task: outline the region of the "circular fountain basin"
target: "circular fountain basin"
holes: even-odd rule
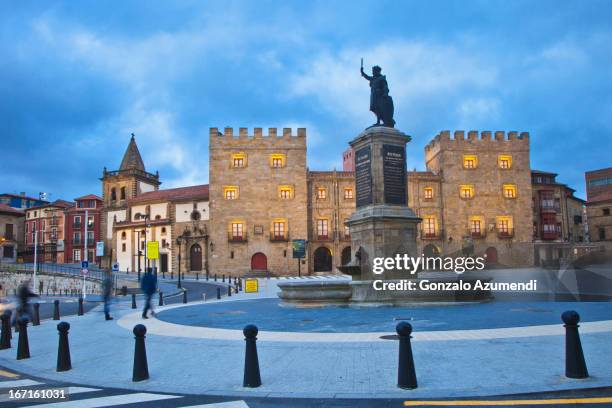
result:
[[[269,299],[248,300],[202,304],[171,309],[159,312],[158,319],[171,323],[213,328],[241,330],[248,324],[256,324],[261,331],[337,333],[347,333],[394,332],[396,324],[400,321],[409,321],[416,331],[468,330],[525,326],[556,324],[562,325],[560,315],[567,310],[575,310],[581,315],[581,322],[605,320],[612,320],[612,308],[610,302],[525,302],[445,303],[417,303],[407,306],[377,306],[333,305],[320,306],[308,305],[289,305],[275,298]]]

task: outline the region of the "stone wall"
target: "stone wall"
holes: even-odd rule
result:
[[[456,131],[451,139],[449,131],[443,131],[425,148],[427,169],[441,177],[441,218],[439,222],[445,253],[462,252],[465,247],[473,246],[475,254],[483,254],[490,248],[495,248],[499,263],[513,266],[533,264],[533,224],[529,134],[514,132],[481,132],[469,131],[466,139],[464,131]],[[470,217],[481,217],[483,222],[481,236],[473,236],[469,228]],[[510,234],[503,234],[500,229],[499,217],[511,217]],[[474,198],[461,198],[459,189],[463,185],[473,186]],[[516,186],[516,196],[512,198],[504,197],[503,187],[506,183]],[[465,156],[472,156],[476,158],[475,168],[465,168],[464,163]],[[512,159],[509,168],[500,168],[500,156],[507,156]]]
[[[54,295],[77,294],[81,292],[83,285],[83,280],[81,276],[69,277],[65,275],[46,273],[37,273],[37,281],[38,283],[36,288],[30,288],[37,294],[42,287],[42,293],[50,295]],[[3,287],[0,290],[0,296],[10,296],[15,294],[19,286],[28,281],[32,282],[32,273],[23,271],[12,271],[0,270],[0,285]],[[86,293],[102,294],[102,286],[100,281],[86,279]]]
[[[250,272],[252,259],[255,254],[261,259],[265,256],[268,272],[279,275],[298,275],[298,264],[292,257],[291,239],[307,239],[307,200],[306,129],[298,129],[294,135],[291,129],[284,129],[280,135],[274,127],[265,136],[261,128],[255,128],[252,136],[246,128],[240,128],[238,135],[234,135],[232,128],[226,128],[222,134],[217,128],[211,128],[209,149],[210,217],[210,264],[212,273],[239,276]],[[288,233],[285,240],[274,240],[271,232],[273,220],[285,220]],[[243,223],[245,235],[243,241],[232,241],[229,236],[232,222]],[[271,166],[271,155],[279,155],[285,158],[285,165],[279,169]],[[283,200],[279,194],[279,186],[289,186],[292,190],[292,198]],[[225,187],[237,187],[237,196],[235,200],[224,199]],[[232,155],[244,156],[244,167],[236,168],[232,166]]]

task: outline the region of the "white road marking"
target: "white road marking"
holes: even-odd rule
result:
[[[100,389],[83,387],[68,387],[66,388],[68,395],[72,395],[77,394],[88,392],[100,391]],[[15,402],[15,399],[10,399],[8,394],[6,395],[0,395],[0,403],[5,402]],[[49,387],[36,387],[39,389],[47,389],[51,387]],[[46,384],[42,384],[43,386]]]
[[[30,406],[30,407],[57,408],[95,408],[113,406],[128,404],[145,402],[178,398],[182,398],[181,396],[160,394],[144,393],[134,393],[132,394],[126,394],[102,397],[78,400],[44,404]]]
[[[180,407],[183,408],[249,408],[249,406],[242,400],[237,400],[239,401],[235,401],[216,403],[206,404],[200,405],[190,406]]]
[[[30,387],[28,386],[38,385],[42,384],[42,383],[35,381],[27,379],[22,380],[0,381],[0,389],[3,388]]]

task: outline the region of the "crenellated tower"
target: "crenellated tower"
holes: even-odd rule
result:
[[[246,274],[298,274],[297,260],[292,258],[291,239],[307,239],[307,196],[306,129],[300,127],[295,134],[289,127],[279,131],[271,127],[266,135],[261,128],[255,128],[250,135],[247,128],[240,128],[236,135],[231,127],[220,132],[217,128],[210,128],[209,155],[210,212],[211,222],[211,268],[215,273],[242,276]]]

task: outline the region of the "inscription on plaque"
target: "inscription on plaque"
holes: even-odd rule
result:
[[[384,191],[385,203],[390,204],[403,205],[407,205],[406,178],[406,167],[405,148],[402,146],[388,145],[383,145],[382,150],[384,185]]]
[[[355,154],[355,172],[356,194],[356,206],[360,207],[372,204],[372,181],[371,158],[371,150],[370,145],[359,150]]]

